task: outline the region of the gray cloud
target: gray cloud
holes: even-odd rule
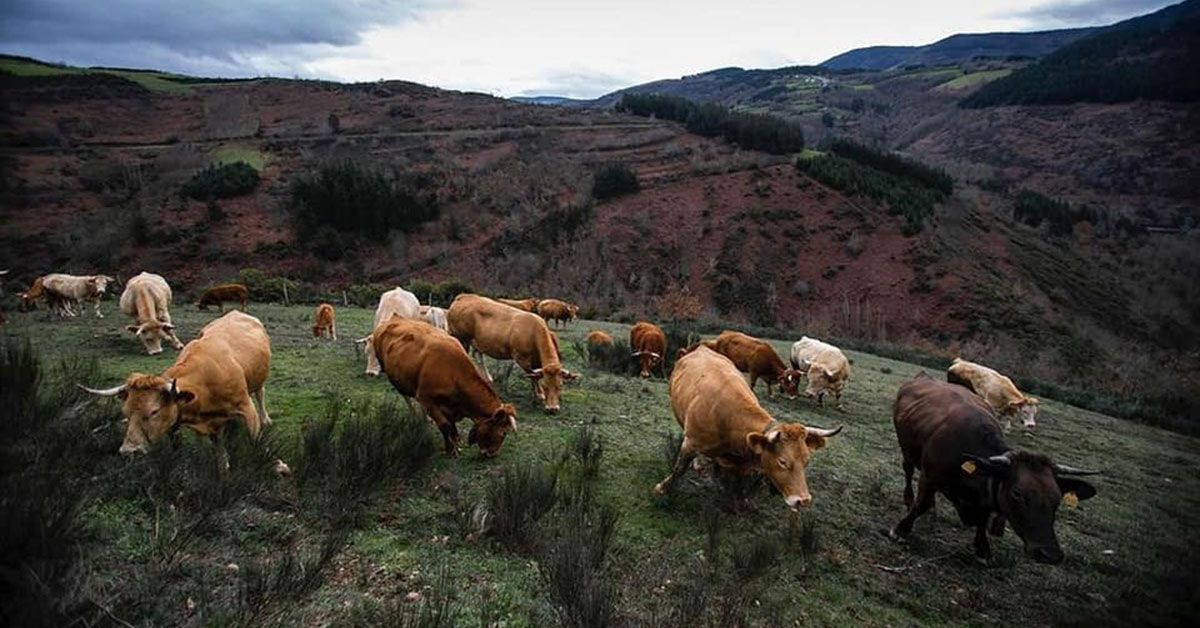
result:
[[[184,3],[165,0],[5,0],[0,11],[0,44],[5,50],[51,60],[88,65],[121,65],[220,75],[277,74],[302,67],[305,60],[330,47],[345,47],[358,43],[363,32],[373,27],[394,25],[419,18],[424,12],[451,4],[451,0],[369,0],[354,2],[347,0],[192,0]],[[270,50],[273,61],[262,61]]]
[[[1015,14],[1015,16],[1028,22],[1034,27],[1065,26],[1081,26],[1104,25],[1152,12],[1175,3],[1169,0],[1066,0],[1043,4]]]
[[[537,84],[530,88],[521,90],[518,95],[526,96],[555,95],[577,98],[593,98],[639,82],[629,77],[582,71],[552,71],[539,78]]]

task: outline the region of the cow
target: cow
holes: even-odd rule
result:
[[[484,355],[500,360],[513,360],[522,370],[531,382],[534,393],[549,413],[559,412],[561,390],[565,382],[579,378],[563,366],[558,350],[557,341],[545,323],[538,315],[518,310],[488,298],[472,294],[462,294],[455,299],[447,313],[450,334],[475,353],[481,370],[487,378],[491,380],[484,363]]]
[[[19,294],[19,302],[18,307],[19,311],[26,312],[36,309],[37,300],[45,298],[47,302],[48,311],[61,317],[76,316],[71,306],[70,299],[55,291],[46,289],[43,282],[44,277],[37,277],[32,283],[28,290]]]
[[[239,302],[241,311],[246,311],[246,306],[248,295],[248,289],[242,284],[226,284],[207,288],[201,295],[196,305],[198,310],[206,310],[210,305],[217,304],[222,314],[224,311],[223,307],[225,302]]]
[[[528,312],[536,313],[536,309],[539,302],[537,299],[531,298],[517,300],[515,299],[497,298],[495,300],[506,305]]]
[[[815,398],[821,406],[826,394],[833,393],[838,409],[842,408],[840,399],[850,374],[849,362],[841,350],[834,346],[816,339],[804,336],[791,347],[790,363],[795,371],[807,379],[805,395],[810,398]]]
[[[44,295],[51,310],[56,312],[61,316],[76,316],[72,306],[79,302],[92,302],[95,315],[99,318],[104,318],[100,308],[100,301],[105,293],[109,283],[115,282],[115,278],[105,275],[78,276],[59,273],[53,273],[44,276],[35,281],[29,292],[22,295],[22,301],[28,303]]]
[[[332,305],[328,303],[320,303],[315,310],[314,319],[314,324],[312,328],[313,337],[318,338],[329,336],[335,341],[337,340],[336,325],[336,316],[335,311]]]
[[[767,386],[768,397],[773,396],[772,384],[777,384],[784,393],[790,397],[796,397],[799,378],[799,373],[789,369],[770,344],[740,332],[725,329],[716,339],[699,343],[727,357],[741,371],[748,374],[749,384],[752,390],[760,378]]]
[[[576,319],[578,307],[556,299],[545,299],[538,302],[536,306],[536,313],[548,322],[555,321],[561,326],[565,326],[570,321]]]
[[[118,451],[122,454],[144,453],[157,441],[183,426],[202,436],[208,436],[216,448],[221,469],[228,469],[228,457],[219,435],[239,417],[253,439],[272,423],[265,406],[265,382],[269,375],[271,356],[270,340],[261,322],[256,318],[239,311],[232,311],[206,325],[197,339],[189,342],[172,365],[159,376],[133,372],[122,385],[107,389],[81,388],[96,395],[119,398],[128,423],[124,440]]]
[[[698,346],[678,361],[670,378],[669,393],[674,416],[683,429],[684,437],[671,473],[654,487],[654,494],[662,496],[699,454],[710,458],[722,468],[742,475],[763,474],[778,489],[788,507],[794,511],[812,502],[805,471],[813,452],[825,446],[828,439],[841,431],[841,427],[827,430],[795,423],[783,423],[775,420],[762,408],[749,385],[736,367],[728,358],[706,346]]]
[[[964,386],[979,395],[999,416],[1004,417],[1006,431],[1012,427],[1013,417],[1019,417],[1024,427],[1032,430],[1036,425],[1035,419],[1040,403],[1038,399],[1026,396],[1018,390],[1010,378],[988,367],[956,357],[947,371],[947,382]]]
[[[375,330],[373,346],[384,373],[397,391],[407,398],[415,398],[443,434],[446,455],[456,456],[460,445],[456,422],[464,418],[472,420],[474,424],[468,435],[468,444],[476,444],[484,457],[492,457],[499,452],[508,432],[517,430],[516,413],[512,405],[503,402],[491,384],[479,372],[459,341],[443,331],[432,327],[422,321],[393,317]]]
[[[362,345],[367,358],[366,375],[372,377],[378,376],[380,372],[380,365],[372,344],[372,336],[374,329],[390,319],[394,313],[402,318],[415,319],[420,317],[420,303],[414,294],[400,287],[396,287],[382,294],[377,307],[372,328],[372,334],[356,340],[356,344]]]
[[[427,306],[422,305],[419,309],[419,318],[430,325],[442,331],[447,331],[448,328],[445,309],[431,305]]]
[[[586,337],[586,343],[589,347],[606,346],[613,346],[614,341],[611,335],[601,330],[591,330]]]
[[[667,346],[666,336],[660,327],[647,321],[638,321],[630,330],[630,345],[633,351],[632,355],[640,360],[640,377],[647,378],[651,376],[651,372],[654,367],[663,363],[663,358],[666,354]]]
[[[902,454],[905,477],[904,500],[909,512],[888,534],[898,541],[908,536],[916,519],[934,506],[934,493],[941,492],[954,506],[963,525],[975,528],[974,548],[977,557],[984,561],[992,556],[986,530],[997,536],[1002,535],[1007,521],[1023,542],[1025,552],[1037,562],[1057,564],[1064,559],[1054,529],[1056,511],[1064,498],[1071,503],[1093,497],[1097,489],[1074,476],[1097,474],[1054,463],[1045,455],[1011,450],[992,411],[984,401],[962,386],[938,381],[922,371],[899,388],[893,407],[893,422]],[[915,469],[921,470],[915,501],[912,488],[912,475]]]
[[[175,334],[168,309],[172,302],[172,291],[164,278],[156,274],[143,272],[128,281],[119,301],[120,311],[134,319],[136,324],[127,326],[126,329],[137,336],[149,355],[156,355],[162,352],[161,344],[163,340],[168,340],[177,351],[185,347]]]

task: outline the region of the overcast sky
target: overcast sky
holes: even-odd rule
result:
[[[909,2],[893,0],[718,0],[186,0],[0,0],[0,51],[68,64],[155,68],[203,76],[293,76],[351,81],[403,79],[446,88],[477,91],[503,96],[545,94],[591,98],[625,86],[728,66],[761,67],[818,63],[838,53],[861,46],[926,44],[959,32],[1022,31],[1106,24],[1174,4],[1155,0],[941,0]]]

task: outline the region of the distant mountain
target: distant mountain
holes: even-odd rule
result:
[[[540,95],[536,96],[515,96],[508,99],[525,104],[555,106],[586,106],[592,102],[591,100],[573,98],[549,95]]]
[[[1153,13],[1124,21],[1102,29],[1093,35],[1064,47],[1039,61],[985,86],[961,103],[964,108],[1011,104],[1062,104],[1082,102],[1116,103],[1142,99],[1194,102],[1200,98],[1200,0],[1189,0]]]
[[[1099,30],[1095,27],[1021,33],[957,34],[924,46],[877,46],[855,49],[838,55],[822,63],[821,67],[833,70],[863,69],[880,71],[901,67],[919,65],[930,66],[955,64],[978,58],[1040,58]]]

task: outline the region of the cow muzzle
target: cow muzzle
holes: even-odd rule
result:
[[[1040,546],[1038,547],[1028,547],[1026,550],[1027,554],[1039,563],[1057,565],[1063,562],[1064,558],[1064,554],[1060,548],[1051,546]]]
[[[791,495],[786,498],[786,502],[789,508],[794,511],[799,511],[801,507],[806,507],[810,505],[812,501],[812,497],[810,493],[803,495]]]
[[[143,454],[147,452],[147,448],[143,445],[136,445],[125,441],[118,450],[121,455],[130,456],[137,454]]]

